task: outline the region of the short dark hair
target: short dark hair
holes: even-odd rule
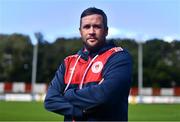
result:
[[[103,18],[103,22],[105,29],[108,29],[107,22],[107,17],[104,11],[95,7],[90,7],[86,9],[82,12],[80,19],[80,25],[81,27],[82,18],[89,15],[98,14],[102,16]]]

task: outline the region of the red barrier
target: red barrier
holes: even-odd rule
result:
[[[26,93],[30,93],[32,90],[32,85],[30,83],[26,83],[25,86],[25,91]]]
[[[174,90],[174,96],[180,96],[180,87],[175,87]]]
[[[6,93],[12,92],[12,83],[8,82],[6,82],[4,86],[4,92],[8,92]]]
[[[13,88],[14,90],[13,86],[14,87],[12,82],[6,82],[2,83],[4,84],[3,90],[1,90],[1,92],[6,93],[13,93]],[[161,96],[165,94],[166,96],[166,92],[162,92],[162,89],[164,88],[149,88],[152,89],[152,93],[151,93],[147,95],[157,96]],[[23,83],[25,84],[24,87],[25,87],[24,89],[24,93],[31,93],[32,91],[32,87],[31,83]],[[175,96],[180,96],[180,87],[173,87],[175,88],[170,88],[171,92],[173,89],[173,91],[172,95]],[[136,87],[132,87],[130,90],[130,95],[133,96],[138,96],[138,88]],[[49,85],[45,84],[46,86],[44,90],[42,91],[41,89],[41,92],[43,92],[47,91],[48,86]],[[37,87],[36,90],[37,92]],[[145,89],[147,88],[142,88]]]
[[[138,94],[138,88],[136,87],[132,87],[130,91],[130,95],[135,96],[139,95]]]
[[[155,96],[160,96],[160,88],[153,88],[152,91],[152,95]]]

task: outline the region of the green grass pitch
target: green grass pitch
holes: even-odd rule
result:
[[[22,121],[20,122],[26,121],[30,122],[35,121],[44,121],[48,122],[59,121],[63,121],[63,116],[50,112],[46,111],[43,106],[43,103],[41,102],[10,102],[0,101],[0,120],[1,122],[4,121]],[[175,121],[180,121],[180,104],[134,104],[130,104],[129,107],[129,121]]]

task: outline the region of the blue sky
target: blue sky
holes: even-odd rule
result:
[[[44,38],[50,42],[54,42],[57,37],[64,37],[68,38],[75,37],[80,37],[78,27],[79,29],[79,21],[81,12],[88,7],[97,7],[104,10],[108,17],[109,34],[107,38],[134,38],[137,40],[144,40],[154,38],[160,38],[169,41],[173,39],[180,39],[180,0],[0,0],[0,33],[6,34],[19,33],[30,35],[33,41],[36,42],[34,35],[35,32],[43,32]]]

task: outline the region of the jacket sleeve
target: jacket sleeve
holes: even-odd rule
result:
[[[55,75],[48,88],[45,99],[44,104],[45,108],[50,111],[60,114],[68,116],[82,116],[82,111],[78,106],[72,105],[65,97],[64,99],[63,92],[65,86],[64,81],[64,76],[65,68],[64,64],[61,64],[58,70],[57,70]]]
[[[131,78],[132,66],[132,62],[131,57],[128,52],[124,51],[122,51],[114,54],[109,58],[103,70],[103,75],[104,81],[99,85],[95,85],[88,87],[83,88],[79,90],[77,89],[69,89],[65,94],[65,98],[72,103],[72,104],[80,107],[84,109],[82,110],[87,110],[89,107],[90,109],[92,108],[100,105],[105,103],[109,104],[108,103],[107,101],[110,99],[116,99],[117,97],[117,93],[122,96],[124,95],[128,96],[130,87]]]

